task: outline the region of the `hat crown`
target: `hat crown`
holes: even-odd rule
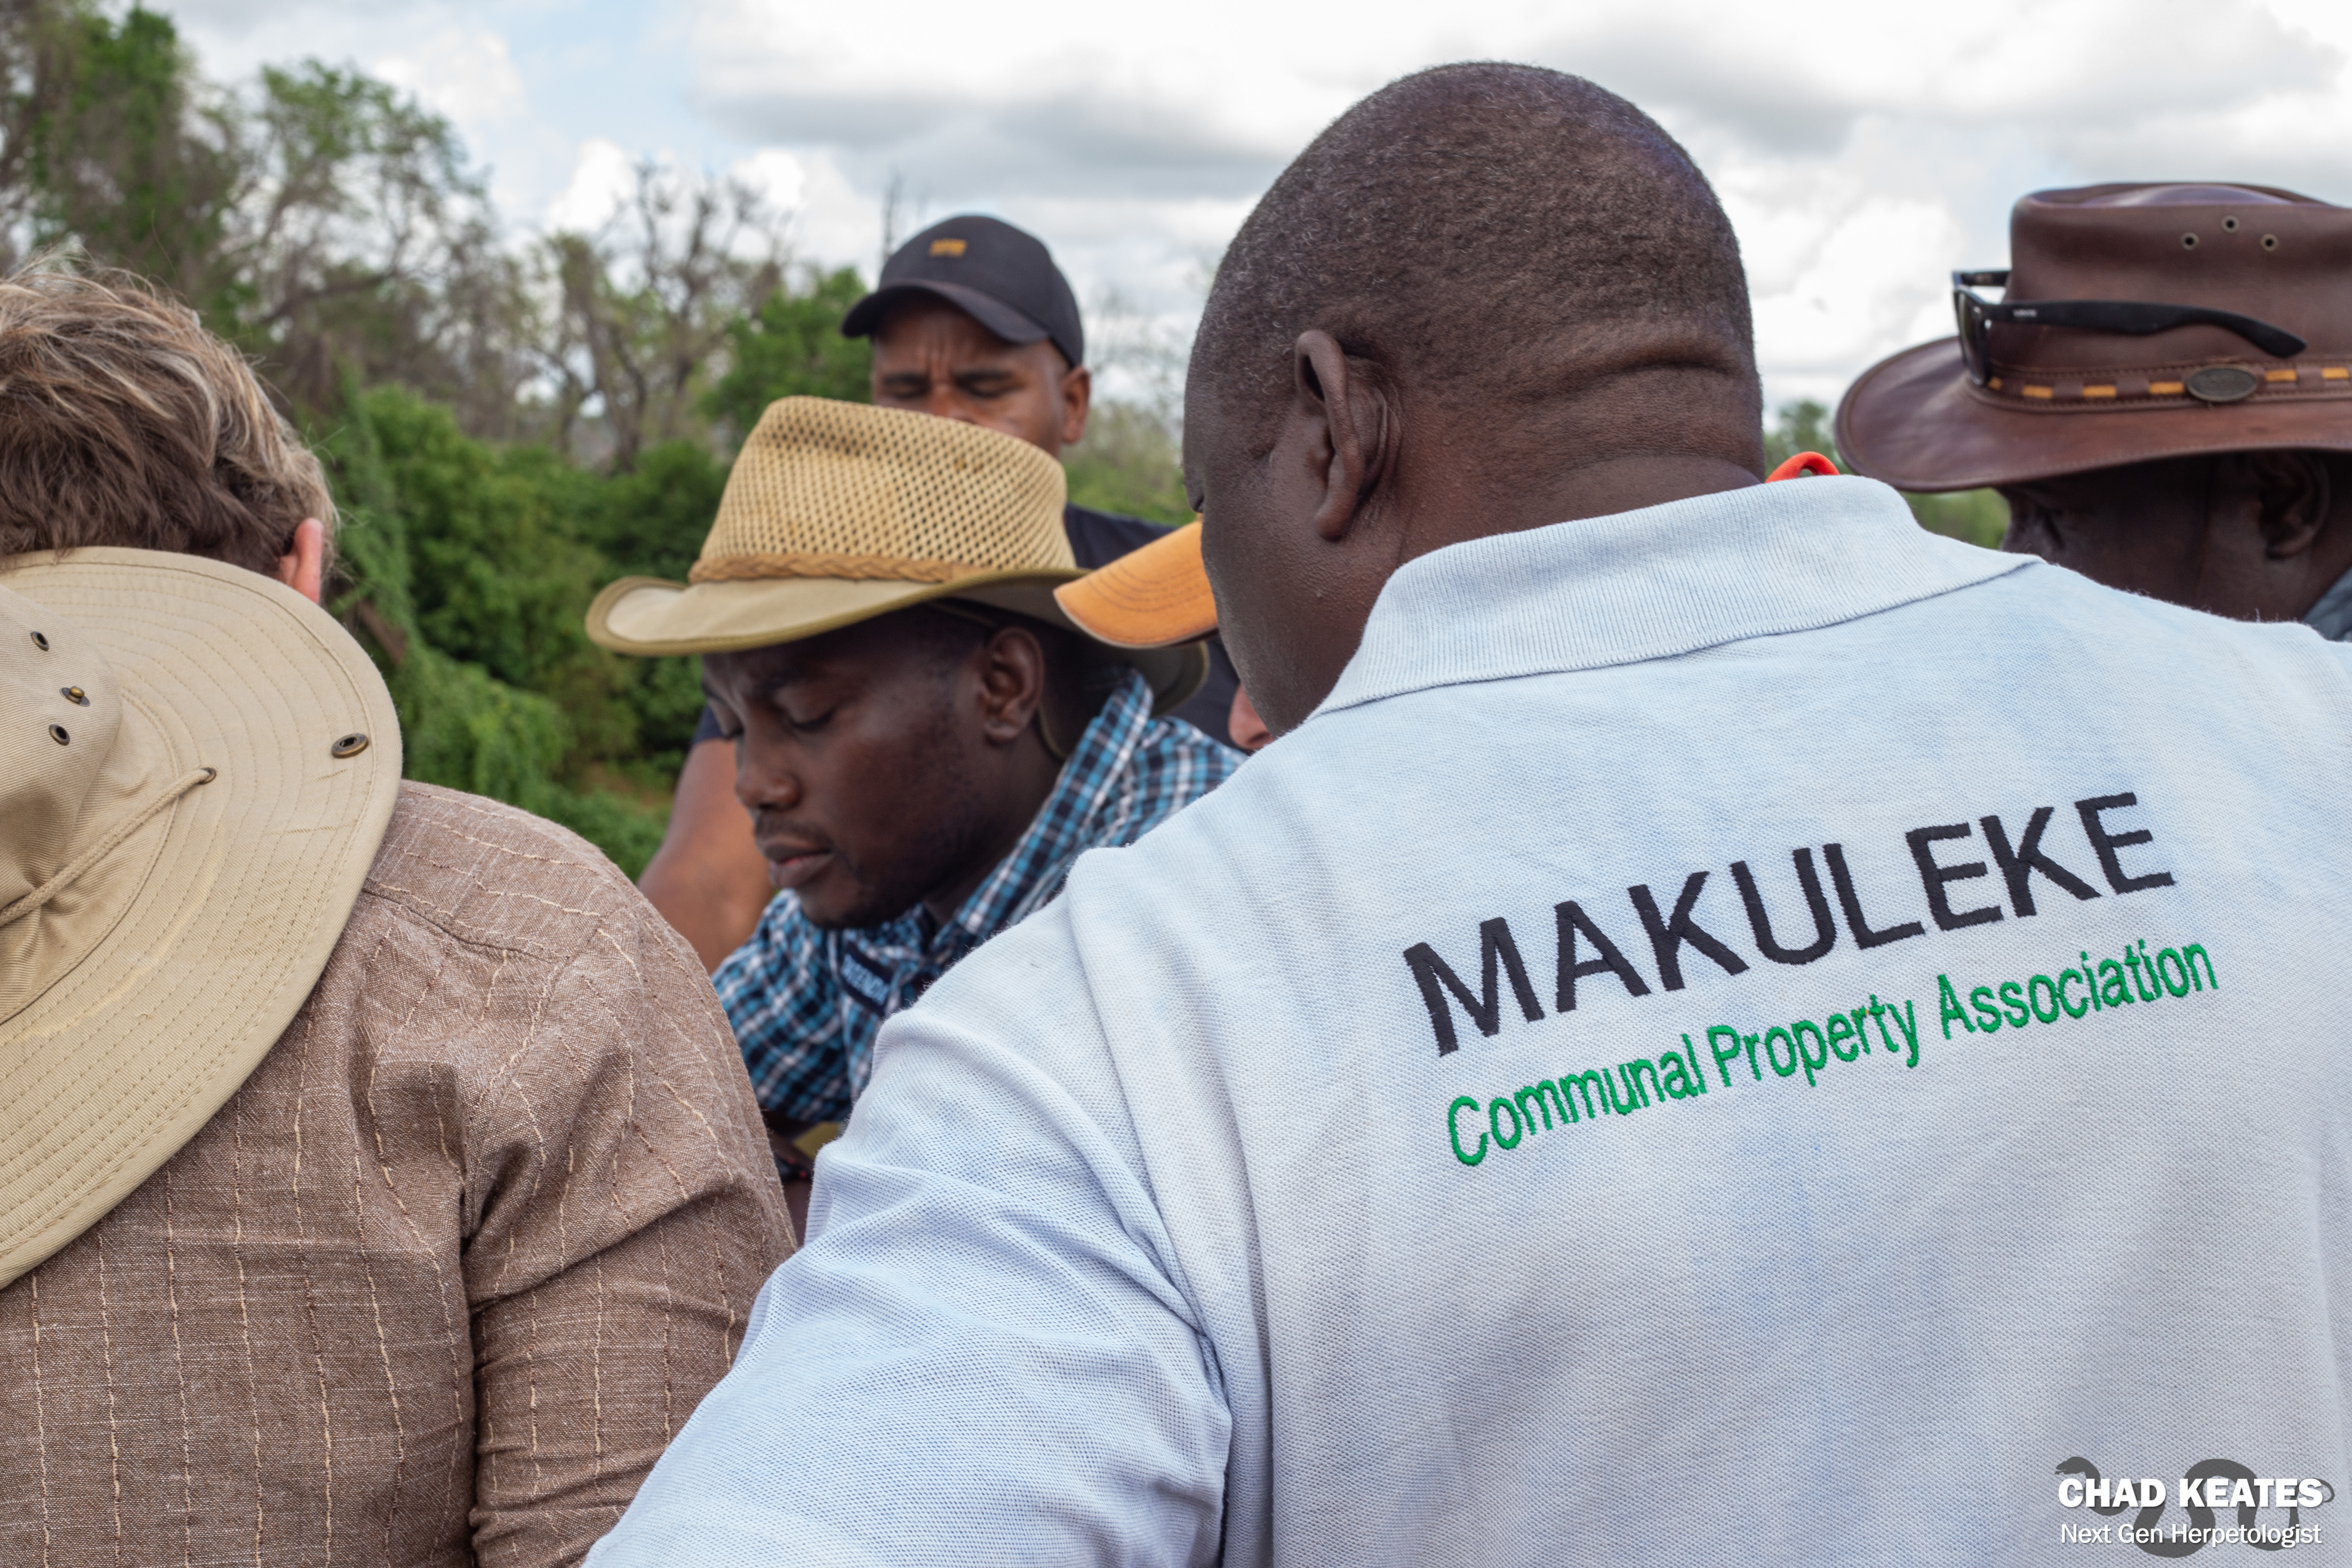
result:
[[[0,910],[42,886],[68,862],[79,843],[89,837],[83,818],[118,739],[122,707],[115,673],[92,641],[68,619],[5,588],[0,588],[0,729],[8,759],[0,771]]]
[[[2179,183],[2107,185],[2038,192],[2021,198],[2012,210],[2009,300],[2104,300],[2195,306],[2248,315],[2305,339],[2307,358],[2352,357],[2352,297],[2340,281],[2352,268],[2352,211],[2284,190],[2228,184]],[[1995,331],[1994,358],[2010,365],[2039,369],[2149,367],[2195,362],[2269,363],[2261,350],[2226,328],[2199,323],[2144,336],[2005,325]]]
[[[909,239],[887,259],[877,279],[878,287],[913,279],[954,279],[965,263],[983,256],[1044,273],[1055,270],[1049,250],[1042,241],[1010,223],[979,215],[961,215],[938,222]]]
[[[695,581],[823,575],[868,579],[942,580],[946,571],[1073,571],[1076,568],[1062,522],[1066,483],[1059,462],[1024,441],[975,426],[913,412],[809,397],[790,397],[771,405],[742,446],[693,574]]]

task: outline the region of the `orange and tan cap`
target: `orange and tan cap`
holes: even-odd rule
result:
[[[1106,644],[1134,649],[1163,647],[1199,640],[1217,630],[1217,609],[1202,562],[1200,521],[1196,521],[1055,590],[1055,597],[1066,615],[1090,636]]]

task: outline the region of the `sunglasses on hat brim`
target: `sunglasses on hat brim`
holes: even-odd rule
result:
[[[2122,300],[1987,301],[1973,290],[1978,287],[2007,287],[2008,270],[1954,270],[1953,300],[1964,363],[1972,384],[1985,385],[1990,374],[1990,327],[1996,323],[2063,328],[2142,336],[2188,325],[2214,325],[2234,332],[2273,358],[2287,359],[2301,353],[2307,345],[2303,338],[2256,319],[2210,308]]]

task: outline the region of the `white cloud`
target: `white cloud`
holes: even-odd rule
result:
[[[612,219],[634,186],[636,158],[611,140],[591,139],[580,146],[570,182],[541,215],[541,225],[548,230],[591,234]]]
[[[828,151],[816,151],[801,155],[802,188],[788,236],[798,258],[827,267],[855,264],[868,279],[877,272],[883,225],[883,203],[877,194],[856,190]]]
[[[719,165],[748,150],[698,121],[685,105],[690,71],[682,34],[646,0],[164,0],[208,75],[228,82],[247,82],[260,67],[312,59],[385,72],[457,123],[476,160],[492,170],[491,190],[509,220],[526,227],[566,187],[583,142],[599,137],[635,151],[667,145],[688,148],[695,162]]]
[[[735,161],[729,172],[731,178],[751,187],[779,212],[794,213],[803,205],[806,184],[806,170],[801,157],[787,150],[770,147]]]
[[[514,117],[525,108],[524,86],[511,60],[506,40],[497,33],[477,26],[443,28],[413,52],[383,57],[374,62],[373,74],[415,94],[418,100],[464,130],[472,130]]]
[[[308,56],[379,60],[456,120],[493,163],[510,215],[602,215],[636,157],[671,148],[680,167],[741,171],[794,213],[792,239],[803,258],[875,270],[884,190],[896,172],[908,199],[899,227],[976,206],[1032,228],[1051,243],[1085,300],[1112,286],[1145,315],[1189,326],[1203,270],[1285,162],[1346,106],[1394,77],[1445,59],[1514,58],[1580,72],[1632,97],[1683,139],[1726,197],[1748,257],[1769,395],[1829,395],[1878,356],[1943,330],[1947,269],[2005,260],[2007,209],[2020,194],[2047,185],[2174,176],[2249,180],[2352,201],[2352,8],[2336,0],[1981,0],[1972,6],[1821,0],[1797,12],[1731,0],[1646,0],[1640,7],[1529,0],[1433,8],[1399,0],[1189,0],[1181,6],[1104,5],[1088,0],[900,0],[883,26],[866,12],[800,0],[184,0],[177,11],[219,69]]]
[[[1510,57],[1578,71],[1629,95],[1682,136],[1726,196],[1749,259],[1769,394],[1830,397],[1877,356],[1945,330],[1948,268],[2002,262],[2010,203],[2037,186],[2174,174],[2255,179],[2352,198],[2352,8],[2294,0],[1991,0],[1966,8],[1822,0],[1797,14],[1721,0],[1655,0],[1637,10],[1553,3],[1435,12],[1395,0],[1266,6],[1259,0],[1206,0],[1151,9],[1055,2],[991,10],[955,0],[904,0],[890,28],[800,0],[701,0],[692,28],[698,102],[715,122],[775,144],[830,150],[861,190],[876,191],[893,169],[939,213],[978,205],[1040,231],[1086,291],[1108,283],[1157,312],[1198,308],[1189,284],[1288,156],[1352,100],[1397,75],[1445,59]]]

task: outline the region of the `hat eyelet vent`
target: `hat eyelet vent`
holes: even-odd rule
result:
[[[2223,217],[2222,226],[2225,231],[2235,232],[2240,226],[2239,221],[2234,216]]]
[[[338,738],[331,746],[331,755],[336,759],[341,760],[355,756],[367,750],[371,743],[370,737],[364,733],[353,732]]]
[[[45,652],[49,650],[50,645],[45,634],[37,630],[34,630],[30,634],[31,637],[37,647]]]
[[[59,745],[69,745],[70,738],[68,731],[61,725],[52,722],[47,727],[48,735]]]
[[[60,695],[84,708],[90,706],[89,700],[84,689],[78,686],[68,686],[59,689]]]
[[[2186,249],[2195,249],[2199,243],[2199,237],[2194,232],[2182,234],[2180,244]]]
[[[2263,248],[2267,251],[2274,251],[2278,247],[2278,237],[2273,234],[2267,234],[2262,237],[2261,244]]]

